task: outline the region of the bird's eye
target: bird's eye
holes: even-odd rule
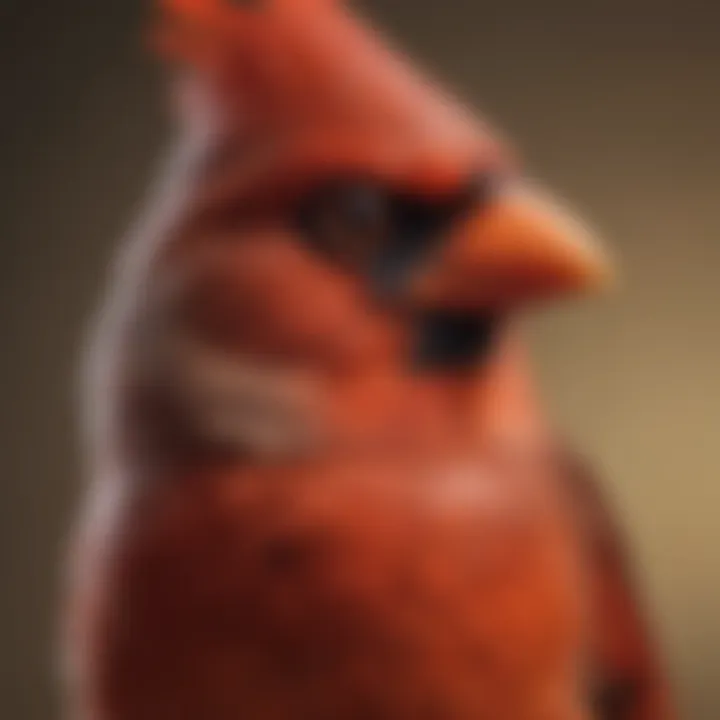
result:
[[[302,229],[314,247],[335,260],[357,269],[369,266],[378,249],[391,231],[391,203],[385,191],[368,183],[348,183],[334,185],[318,191],[301,207],[300,220]]]

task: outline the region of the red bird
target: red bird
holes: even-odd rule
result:
[[[165,0],[160,12],[159,44],[180,68],[181,141],[168,177],[117,272],[94,346],[90,403],[92,489],[75,548],[67,627],[71,717],[83,720],[661,720],[673,719],[667,689],[631,591],[616,535],[591,481],[554,436],[539,407],[513,317],[534,302],[598,286],[608,274],[607,263],[583,227],[528,182],[498,137],[415,72],[348,11],[327,0],[270,0],[244,4],[209,0]]]

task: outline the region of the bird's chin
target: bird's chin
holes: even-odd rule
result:
[[[421,371],[432,372],[455,372],[470,371],[482,366],[492,353],[502,322],[501,315],[494,313],[482,313],[451,310],[423,311],[417,318],[412,355],[413,366]]]

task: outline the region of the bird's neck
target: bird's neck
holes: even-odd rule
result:
[[[414,372],[388,362],[370,363],[353,372],[316,377],[310,384],[307,404],[297,405],[292,392],[285,397],[282,383],[269,388],[264,408],[274,412],[253,416],[259,399],[253,395],[256,403],[239,402],[234,427],[237,434],[215,439],[207,426],[201,438],[186,435],[169,422],[172,413],[148,414],[148,403],[129,403],[143,414],[144,422],[126,422],[123,426],[134,428],[141,444],[129,443],[128,458],[132,464],[179,466],[248,463],[287,462],[289,458],[339,454],[466,450],[512,446],[525,448],[544,442],[547,436],[545,421],[540,412],[523,347],[513,337],[499,338],[495,350],[475,368],[461,371]],[[166,433],[158,437],[158,428],[165,428]]]

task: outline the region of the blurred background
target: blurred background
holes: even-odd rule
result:
[[[623,268],[623,283],[614,297],[572,304],[533,319],[530,329],[541,387],[559,425],[602,467],[608,493],[623,517],[646,600],[661,636],[687,719],[712,720],[720,716],[720,520],[720,203],[720,8],[705,0],[604,0],[506,0],[501,4],[466,0],[378,0],[364,5],[406,48],[516,139],[532,171],[565,196],[602,230]],[[4,466],[0,494],[0,717],[16,720],[49,720],[60,716],[53,664],[60,559],[81,487],[76,422],[77,363],[87,320],[100,295],[110,255],[137,210],[167,138],[167,125],[157,71],[139,41],[147,6],[140,0],[3,0],[0,10],[1,141],[0,375],[2,388],[0,448]]]

